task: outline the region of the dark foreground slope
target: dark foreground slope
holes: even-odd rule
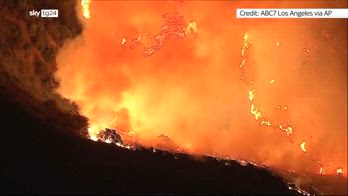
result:
[[[227,166],[211,158],[201,158],[197,160],[187,155],[176,155],[160,152],[154,153],[150,150],[142,149],[134,151],[124,149],[111,145],[90,141],[62,129],[66,126],[66,130],[75,128],[66,123],[78,118],[61,114],[52,108],[48,108],[43,104],[29,99],[23,94],[15,89],[8,89],[2,86],[0,90],[1,145],[0,170],[1,176],[0,193],[145,193],[250,193],[285,194],[297,194],[290,190],[281,178],[274,176],[268,171],[250,166],[242,166],[236,163]],[[34,112],[48,110],[46,117],[39,118]],[[12,96],[23,98],[13,100]]]

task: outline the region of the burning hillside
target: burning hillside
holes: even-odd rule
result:
[[[347,8],[346,1],[272,1],[262,2],[224,1],[103,1],[84,0],[59,2],[55,0],[43,2],[39,1],[17,1],[0,3],[1,11],[0,25],[9,26],[0,30],[1,37],[0,70],[0,94],[6,130],[5,138],[19,138],[11,149],[11,140],[5,141],[4,164],[5,192],[13,193],[16,189],[32,193],[41,192],[40,187],[46,194],[57,189],[56,184],[61,184],[63,192],[108,193],[173,192],[177,187],[178,193],[214,193],[335,194],[345,194],[347,188],[347,19],[236,19],[235,8],[245,7],[296,8]],[[59,18],[35,18],[20,14],[31,10],[48,8],[59,8]],[[21,179],[21,176],[35,176],[38,172],[37,177]],[[229,181],[236,186],[225,185]],[[20,162],[27,163],[22,168]]]
[[[126,2],[82,1],[78,8],[84,28],[82,35],[71,41],[66,43],[57,58],[58,66],[57,77],[60,83],[58,92],[78,105],[82,114],[89,118],[89,136],[95,140],[98,133],[105,128],[121,130],[140,144],[147,146],[157,146],[159,135],[165,135],[187,152],[194,154],[208,154],[220,157],[238,157],[283,169],[324,174],[346,174],[347,169],[346,72],[347,64],[346,25],[347,21],[343,19],[329,20],[323,19],[301,20],[288,19],[276,20],[246,20],[236,19],[232,10],[238,7],[249,7],[245,2],[160,1],[152,2]],[[348,6],[343,1],[333,2],[309,2],[255,3],[252,7],[327,7]]]

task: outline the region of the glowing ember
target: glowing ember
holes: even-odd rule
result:
[[[306,146],[306,142],[304,140],[300,145],[301,149],[303,152],[307,152]]]
[[[249,92],[249,100],[251,104],[250,109],[250,113],[254,115],[255,119],[257,120],[261,117],[261,113],[255,106],[253,102],[254,102],[254,93],[255,89],[254,89],[250,91]]]
[[[338,168],[336,171],[336,172],[338,175],[342,175],[343,173],[343,168]]]
[[[250,91],[249,92],[249,101],[252,102],[254,101],[254,93],[255,89],[254,89]]]
[[[190,21],[185,29],[185,34],[192,34],[196,33],[198,29],[197,27],[197,23],[195,21],[191,21],[191,23]]]
[[[293,134],[293,132],[294,128],[291,126],[284,127],[281,123],[278,127],[280,128],[278,129],[282,129],[280,130],[285,131],[285,133],[289,136]]]
[[[123,37],[121,41],[121,45],[122,47],[125,43],[126,45],[127,40],[126,37]]]
[[[319,174],[323,174],[323,167],[320,167]]]
[[[279,47],[280,46],[280,42],[278,41],[276,41],[276,46]]]
[[[90,0],[81,0],[82,13],[84,17],[84,18],[89,19],[90,17],[90,10],[89,8]]]
[[[270,84],[274,84],[276,80],[272,80],[271,79]]]
[[[245,57],[246,56],[246,52],[250,45],[250,43],[248,41],[248,35],[246,32],[243,37],[243,43],[241,53],[242,57]]]
[[[251,103],[250,112],[250,113],[254,115],[255,119],[258,120],[261,116],[261,112],[259,111],[258,110],[253,103],[252,105]]]
[[[270,121],[268,120],[262,120],[260,124],[262,127],[262,125],[271,126],[272,125]]]
[[[244,67],[246,63],[247,59],[246,56],[246,52],[250,46],[251,45],[248,41],[248,34],[246,33],[244,33],[243,40],[243,44],[241,50],[242,62],[241,60],[240,67],[241,72],[240,79],[244,82],[246,82],[246,79]]]

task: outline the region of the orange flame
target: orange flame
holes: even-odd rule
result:
[[[127,38],[125,37],[123,37],[121,41],[121,46],[125,45],[127,41]]]
[[[93,20],[88,20],[81,36],[64,44],[57,57],[58,70],[56,76],[60,83],[58,93],[78,104],[81,114],[89,118],[89,127],[88,132],[92,140],[98,140],[99,131],[106,128],[133,131],[139,143],[146,146],[156,146],[159,142],[158,135],[165,135],[181,148],[188,148],[193,154],[213,154],[220,157],[224,155],[262,162],[266,165],[303,171],[311,168],[313,172],[318,172],[318,165],[313,160],[322,155],[331,165],[342,166],[348,162],[344,157],[346,152],[346,88],[344,64],[341,59],[325,55],[331,47],[347,48],[333,39],[330,46],[322,42],[316,50],[306,44],[314,39],[313,32],[321,25],[315,25],[313,21],[306,23],[301,20],[292,21],[284,20],[280,25],[270,21],[260,26],[260,20],[251,19],[244,23],[234,17],[229,10],[246,5],[243,1],[214,3],[207,1],[188,1],[184,3],[177,1],[91,1],[82,0],[78,7],[82,12],[83,18],[89,19],[93,10]],[[304,147],[308,152],[303,154],[298,145],[312,135],[310,150],[308,140]],[[283,157],[292,152],[292,165]],[[275,0],[266,4],[271,7],[279,5]],[[336,173],[333,169],[328,171],[323,163],[324,173]],[[344,56],[344,50],[337,50],[337,57]],[[277,25],[283,28],[282,33],[275,31]],[[314,61],[309,62],[304,60],[309,55]],[[328,134],[326,130],[334,130],[336,134]],[[328,81],[321,79],[336,75]],[[329,62],[332,66],[323,68]],[[320,92],[324,96],[316,96]]]
[[[89,8],[90,0],[81,0],[82,13],[84,17],[84,18],[89,19],[90,17],[90,10]]]
[[[304,140],[300,145],[301,149],[303,152],[307,152],[306,146],[306,142]]]
[[[342,175],[343,173],[343,168],[338,168],[336,171],[336,172],[338,175]]]
[[[191,21],[191,23],[190,21],[185,29],[185,34],[192,34],[197,33],[198,28],[197,25],[196,21]]]

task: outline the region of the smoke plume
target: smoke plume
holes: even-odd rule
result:
[[[261,7],[266,8],[313,8],[348,7],[345,1],[310,1],[280,2],[270,1],[264,2],[222,1],[93,1],[89,4],[90,19],[83,18],[80,5],[76,7],[84,27],[82,34],[76,38],[66,42],[57,57],[58,69],[56,76],[60,84],[58,92],[65,97],[77,103],[82,114],[88,117],[91,128],[97,130],[107,128],[120,129],[133,132],[140,143],[147,146],[153,146],[161,142],[161,135],[168,137],[177,145],[193,154],[211,154],[223,157],[241,158],[276,167],[304,172],[319,172],[321,165],[326,173],[331,173],[341,166],[346,175],[347,166],[347,19],[236,19],[235,8]],[[183,16],[185,24],[194,23],[191,33],[161,37],[166,40],[159,45],[156,35],[163,35],[166,17],[174,16]],[[290,137],[280,129],[261,125],[250,112],[250,103],[248,93],[254,88],[254,103],[263,116],[275,123],[290,122],[294,127],[293,133]],[[249,45],[244,71],[249,83],[240,81],[243,38],[247,32]],[[153,46],[158,46],[157,51],[147,56],[143,52]],[[300,143],[306,142],[306,152],[301,151]],[[132,42],[136,44],[131,49],[122,46]]]

